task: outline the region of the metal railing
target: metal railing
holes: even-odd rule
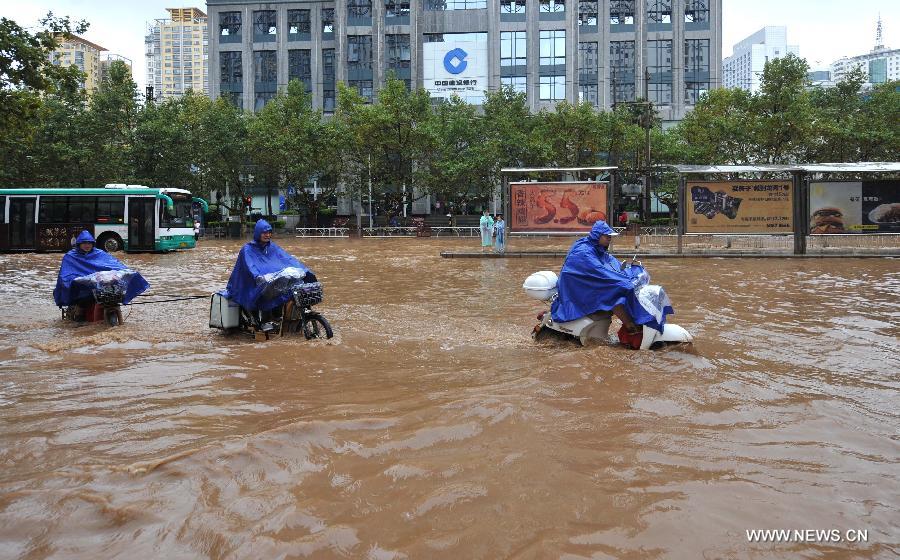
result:
[[[328,227],[302,228],[295,228],[298,237],[349,237],[349,228],[345,227]]]
[[[415,237],[419,228],[411,226],[378,226],[380,227],[363,228],[362,231],[364,237]]]
[[[472,227],[440,226],[430,226],[431,236],[435,237],[439,237],[443,236],[448,237],[452,236],[459,237],[480,237],[480,227]]]

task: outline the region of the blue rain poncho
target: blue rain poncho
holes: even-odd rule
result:
[[[259,220],[254,229],[253,241],[244,245],[239,254],[225,291],[219,292],[228,299],[235,302],[248,311],[274,309],[286,303],[293,296],[287,288],[291,282],[316,282],[315,275],[304,265],[273,242],[263,243],[261,239],[262,233],[273,230],[271,226],[266,220]]]
[[[502,218],[497,220],[494,224],[495,240],[495,248],[496,252],[501,253],[505,251],[506,240],[505,229],[505,223]]]
[[[488,247],[492,246],[492,238],[494,227],[494,222],[491,216],[487,215],[483,215],[480,220],[480,225],[481,241],[482,247]]]
[[[135,297],[150,288],[148,282],[138,273],[130,270],[116,258],[103,250],[94,247],[88,252],[80,251],[79,244],[87,242],[95,244],[95,239],[86,229],[78,235],[74,248],[63,256],[56,286],[53,292],[54,301],[58,307],[68,306],[82,300],[93,300],[92,285],[96,286],[98,278],[102,279],[102,275],[95,274],[107,271],[123,271],[127,273],[113,279],[104,279],[125,283],[123,303],[127,304]]]
[[[611,311],[617,305],[623,305],[636,324],[649,326],[661,332],[665,323],[665,315],[674,313],[667,295],[661,287],[649,285],[649,276],[641,266],[633,265],[622,270],[621,263],[596,242],[600,235],[613,231],[605,222],[596,222],[589,236],[575,242],[566,257],[557,284],[558,296],[551,306],[552,320],[559,322],[572,321],[598,311]]]

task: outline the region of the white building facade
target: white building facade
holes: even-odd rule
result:
[[[734,45],[732,55],[723,60],[723,86],[730,88],[739,88],[755,94],[759,89],[763,72],[766,62],[791,54],[799,56],[799,46],[787,44],[787,31],[785,26],[767,26]]]

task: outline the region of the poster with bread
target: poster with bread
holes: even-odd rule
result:
[[[597,220],[607,220],[607,183],[587,182],[552,182],[545,183],[522,182],[510,184],[510,197],[511,205],[510,230],[516,232],[588,232]]]

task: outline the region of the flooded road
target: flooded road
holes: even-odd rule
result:
[[[295,337],[261,343],[208,329],[208,300],[128,307],[123,327],[63,324],[51,300],[60,254],[0,256],[0,558],[412,558],[892,558],[900,554],[900,406],[900,261],[888,259],[646,259],[653,281],[666,287],[677,313],[671,320],[694,333],[695,348],[636,353],[611,345],[534,344],[528,335],[543,304],[526,298],[520,285],[531,271],[560,268],[561,259],[440,259],[439,251],[477,247],[477,240],[277,240],[314,270],[325,287],[325,302],[317,307],[336,327],[334,340],[307,342]],[[195,250],[169,255],[123,255],[124,262],[141,271],[157,294],[206,294],[224,287],[241,243],[209,240]],[[749,543],[747,529],[867,530],[867,542]],[[517,249],[567,246],[569,241],[514,241]]]

